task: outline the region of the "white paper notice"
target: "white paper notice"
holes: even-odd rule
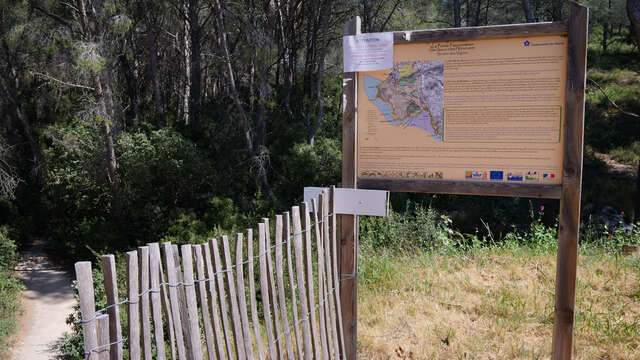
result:
[[[393,68],[393,32],[386,32],[384,33],[370,33],[357,35],[343,36],[343,54],[344,72],[353,72],[383,70]]]

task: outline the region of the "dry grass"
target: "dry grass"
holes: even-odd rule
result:
[[[427,254],[401,257],[384,254],[363,254],[361,262],[361,284],[359,290],[359,337],[360,357],[366,359],[544,359],[550,357],[555,274],[555,253],[536,254],[525,249],[493,249],[464,254],[443,255]],[[579,258],[574,352],[576,359],[640,359],[640,259],[632,256],[616,256],[596,252]]]

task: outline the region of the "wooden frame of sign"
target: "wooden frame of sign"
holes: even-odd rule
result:
[[[558,231],[559,244],[557,258],[555,310],[552,351],[553,359],[571,359],[572,353],[576,274],[582,176],[584,118],[584,94],[586,74],[586,53],[588,26],[588,9],[570,0],[568,21],[558,22],[400,32],[394,32],[394,43],[415,43],[439,41],[518,37],[540,35],[568,35],[566,94],[566,111],[563,131],[564,141],[562,173],[562,183],[557,185],[466,182],[462,181],[359,178],[357,174],[357,120],[358,72],[343,73],[343,148],[342,187],[347,188],[375,189],[410,192],[540,198],[560,199],[560,213]],[[344,328],[346,359],[355,359],[357,354],[357,215],[340,215],[340,251],[339,255],[341,284],[340,289]],[[355,18],[345,25],[344,35],[360,34],[360,18]]]

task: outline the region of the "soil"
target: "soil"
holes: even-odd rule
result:
[[[41,240],[35,240],[31,247],[23,253],[22,259],[17,268],[17,275],[24,282],[26,289],[23,293],[23,314],[18,321],[18,329],[12,351],[12,360],[40,360],[61,359],[62,355],[59,348],[63,334],[71,331],[70,326],[66,324],[65,320],[72,311],[75,303],[71,286],[72,282],[72,276],[60,267],[46,255],[45,249],[46,243]]]

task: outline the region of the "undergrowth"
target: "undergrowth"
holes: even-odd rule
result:
[[[10,344],[11,336],[16,329],[16,324],[17,316],[21,309],[21,292],[23,285],[18,279],[13,276],[13,270],[18,260],[18,256],[17,247],[14,240],[11,236],[13,232],[5,225],[0,228],[0,356],[6,355]]]

